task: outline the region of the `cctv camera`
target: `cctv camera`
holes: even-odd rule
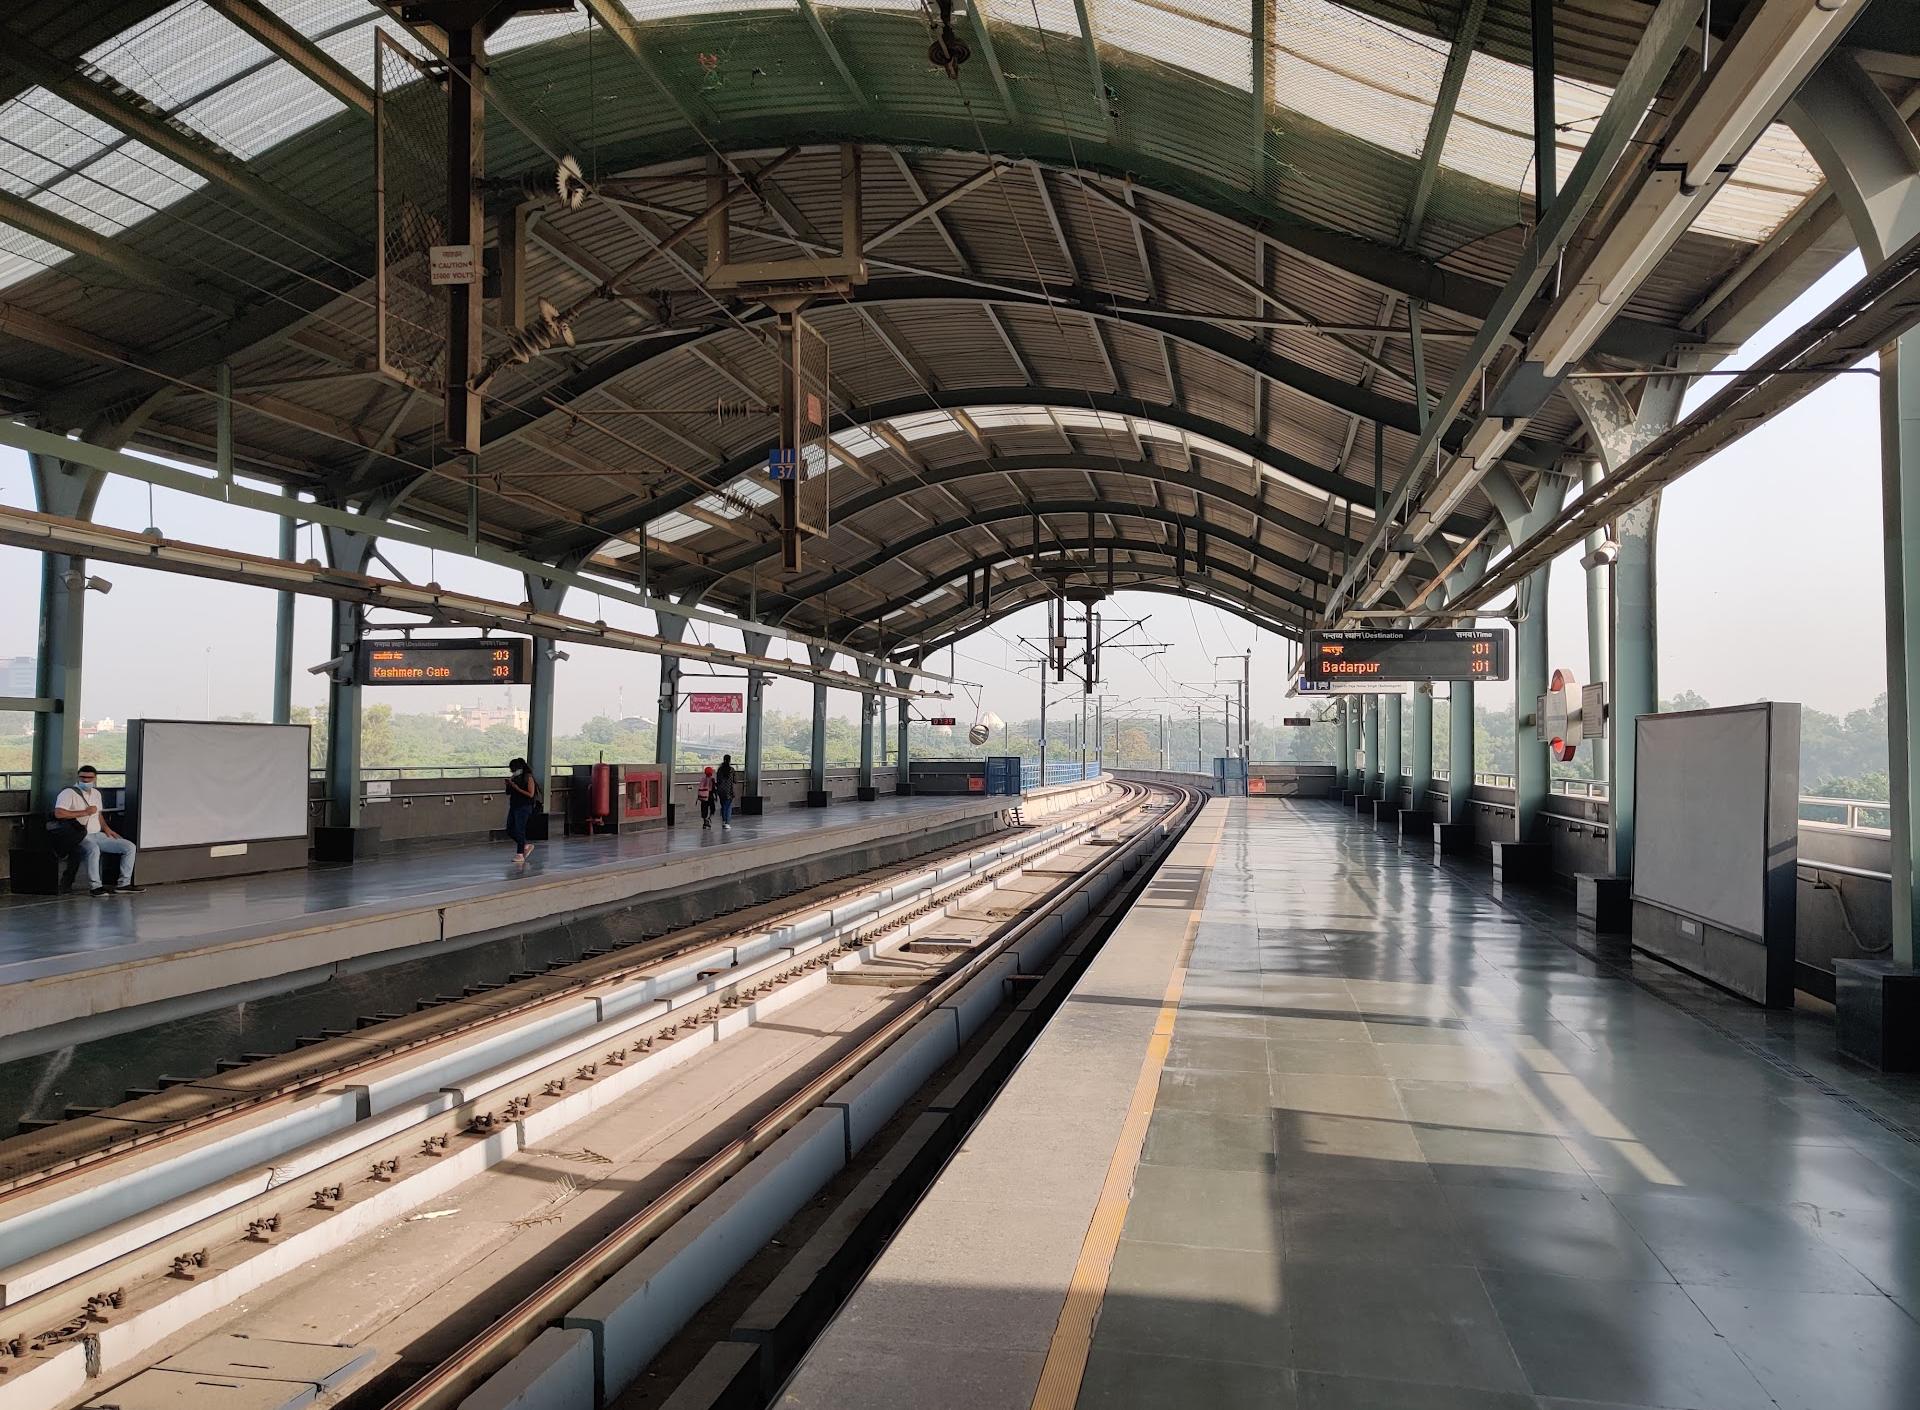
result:
[[[1589,571],[1597,567],[1612,565],[1617,559],[1620,546],[1617,541],[1609,538],[1604,540],[1590,552],[1582,557],[1580,561],[1581,567]]]
[[[327,676],[341,683],[347,682],[354,653],[348,652],[337,656],[307,669],[310,674]]]

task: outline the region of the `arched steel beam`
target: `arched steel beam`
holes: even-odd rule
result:
[[[982,555],[943,572],[938,580],[929,578],[909,592],[899,593],[873,606],[870,613],[840,616],[822,627],[820,634],[837,641],[855,639],[861,631],[876,631],[876,622],[937,586],[947,586],[1006,561],[1007,552]],[[1116,581],[1127,573],[1145,571],[1137,559],[1162,559],[1173,565],[1180,562],[1178,551],[1166,544],[1111,535],[1082,536],[1048,541],[1027,559],[1031,567],[1044,567],[1041,553],[1111,550],[1131,554],[1136,561],[1115,563]],[[1285,590],[1265,581],[1247,569],[1211,554],[1194,551],[1187,553],[1188,581],[1202,581],[1216,573],[1239,580],[1255,592],[1272,597],[1275,620],[1284,620],[1278,606],[1300,607],[1302,602]],[[908,630],[938,625],[971,607],[965,604],[928,616]],[[1032,579],[994,590],[991,596],[1032,591]],[[1105,581],[1104,563],[1082,565],[1084,572],[1100,586]]]
[[[1243,511],[1294,536],[1337,552],[1344,544],[1353,550],[1360,544],[1323,525],[1262,503],[1258,495],[1154,462],[1087,454],[1011,456],[930,468],[916,476],[885,482],[834,506],[834,522],[843,524],[870,510],[884,506],[931,485],[952,485],[966,480],[1059,471],[1118,476],[1178,488]],[[702,573],[721,579],[780,556],[778,543],[756,543],[716,556],[705,566],[661,564],[660,581],[695,581]],[[1331,572],[1301,561],[1287,565],[1297,575],[1319,581],[1329,581]]]
[[[1121,590],[1168,596],[1210,604],[1274,634],[1298,639],[1303,629],[1300,625],[1273,618],[1244,599],[1216,585],[1169,583],[1163,574],[1117,585]],[[970,621],[943,636],[921,636],[905,647],[889,648],[893,659],[906,661],[918,653],[923,659],[1044,600],[1047,593],[1030,588],[1018,593],[1010,592],[1005,603],[998,602],[987,616]]]
[[[1062,499],[977,510],[969,518],[948,518],[887,546],[859,562],[799,587],[799,600],[776,620],[783,621],[796,609],[918,550],[971,528],[995,523],[1061,515],[1102,515],[1117,520],[1137,520],[1190,530],[1246,552],[1257,561],[1291,573],[1290,560],[1259,544],[1254,538],[1210,524],[1200,517],[1180,514],[1153,506],[1117,505],[1095,499]],[[1276,587],[1273,594],[1306,611],[1318,613],[1324,605],[1314,599]],[[1028,546],[1030,554],[1045,553],[1063,538],[1050,534],[1045,540]],[[999,556],[1019,556],[1016,548]]]
[[[716,149],[734,158],[789,148],[851,143],[979,160],[984,152],[1009,164],[1006,179],[1019,179],[1021,167],[1098,174],[1129,185],[1153,202],[1236,223],[1312,262],[1376,288],[1479,320],[1493,310],[1501,286],[1442,266],[1417,253],[1305,219],[1238,182],[1223,181],[1198,168],[1156,157],[1133,147],[1093,140],[1083,131],[1068,134],[1032,124],[987,124],[889,108],[709,121],[697,135],[678,130],[598,148],[598,170],[604,174],[705,161]],[[1682,336],[1677,330],[1647,321],[1620,319],[1603,335],[1599,351],[1636,361],[1659,361]],[[1375,169],[1381,149],[1362,142]],[[1537,314],[1530,314],[1519,331],[1530,332]],[[1512,198],[1488,187],[1491,199]]]
[[[1389,395],[1268,351],[1259,339],[1243,336],[1219,324],[1098,290],[1075,287],[1048,288],[1013,280],[984,281],[929,275],[873,278],[840,300],[824,298],[813,306],[814,315],[830,314],[847,305],[885,310],[954,303],[1008,310],[1062,310],[1104,322],[1168,337],[1350,416],[1384,424],[1413,437],[1420,433],[1419,413],[1411,401]],[[570,403],[619,377],[644,369],[671,354],[739,334],[741,327],[771,326],[772,315],[762,306],[739,311],[737,322],[731,320],[648,337],[595,359],[564,380],[515,406],[486,417],[482,432],[483,445],[513,435],[547,417],[559,415],[550,402]]]
[[[1150,402],[1130,396],[1071,388],[1010,385],[959,389],[934,395],[921,393],[860,407],[835,415],[830,426],[833,433],[935,410],[965,410],[982,406],[1049,407],[1134,417],[1207,438],[1253,459],[1258,464],[1332,496],[1371,506],[1373,487],[1281,451],[1245,431],[1173,404]],[[668,485],[655,495],[610,511],[590,525],[566,528],[535,543],[530,550],[540,556],[592,547],[693,501],[708,490],[764,468],[771,446],[760,444],[701,474],[700,486]],[[1454,514],[1442,526],[1442,532],[1461,539],[1478,532],[1482,525],[1463,514]]]

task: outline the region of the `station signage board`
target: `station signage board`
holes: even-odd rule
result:
[[[738,714],[743,712],[743,696],[738,693],[690,693],[685,697],[689,713],[724,714]]]
[[[355,680],[362,685],[511,685],[531,682],[531,643],[527,638],[493,638],[361,640],[355,655]]]
[[[1362,684],[1370,689],[1375,682],[1503,681],[1509,678],[1509,633],[1501,628],[1362,629],[1308,632],[1302,679],[1303,687],[1319,683]]]

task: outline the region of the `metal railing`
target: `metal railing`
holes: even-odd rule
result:
[[[1097,762],[1089,760],[1083,768],[1079,761],[1059,761],[1050,760],[1047,765],[1045,781],[1041,780],[1038,762],[1022,762],[1022,789],[1027,790],[1044,786],[1050,786],[1098,777],[1101,768]]]
[[[1858,800],[1802,795],[1799,800],[1799,820],[1809,822],[1859,831],[1890,832],[1891,818],[1890,803],[1878,800]]]

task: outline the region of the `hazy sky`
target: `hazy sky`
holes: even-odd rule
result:
[[[1881,594],[1877,386],[1873,377],[1849,375],[1835,381],[1665,492],[1659,539],[1661,693],[1694,690],[1717,704],[1772,697],[1837,712],[1865,705],[1885,687]],[[194,718],[270,711],[274,605],[268,591],[142,569],[101,565],[115,591],[90,597],[83,716]],[[1152,655],[1108,651],[1106,690],[1131,713],[1157,714],[1239,670],[1214,656],[1252,651],[1254,717],[1269,720],[1283,714],[1289,644],[1216,609],[1164,596],[1122,593],[1100,609],[1110,625],[1141,615],[1150,619],[1130,640],[1171,643]],[[277,524],[271,517],[113,477],[99,498],[99,521],[136,531],[156,523],[169,537],[269,554],[277,551]],[[598,713],[653,716],[658,670],[651,657],[575,646],[559,673],[555,714],[563,732]],[[1039,708],[1035,675],[1018,673],[1016,638],[1045,632],[1038,606],[970,639],[958,649],[957,674],[979,684],[980,706],[1010,718],[1030,718]],[[0,547],[0,656],[33,654],[37,623],[37,554]],[[502,569],[396,544],[385,551],[409,578],[519,601],[519,577]],[[1576,554],[1556,565],[1552,578],[1550,644],[1553,662],[1587,679],[1584,589]],[[325,601],[308,598],[297,605],[294,701],[321,704],[323,684],[304,670],[327,657]],[[1860,276],[1858,258],[1849,258],[1729,364],[1741,368]],[[482,699],[474,689],[391,688],[366,694],[411,712]],[[0,448],[0,503],[32,507],[25,456]],[[608,601],[603,608],[576,591],[565,610],[646,630],[649,615]],[[805,710],[806,686],[778,681],[768,692],[771,709]],[[1079,710],[1077,693],[1057,687],[1052,711]],[[1816,641],[1823,669],[1816,678],[1801,664]],[[834,691],[833,713],[851,715],[855,698]],[[974,694],[962,690],[951,713],[972,715]],[[737,634],[721,632],[720,644],[739,646]]]

